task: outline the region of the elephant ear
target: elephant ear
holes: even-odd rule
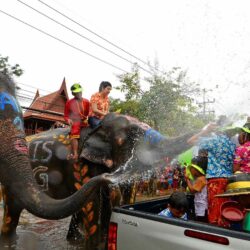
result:
[[[84,158],[92,162],[100,164],[103,164],[106,159],[111,159],[111,153],[112,147],[108,137],[106,133],[101,129],[99,129],[94,133],[84,142],[82,150],[80,154],[80,158]]]

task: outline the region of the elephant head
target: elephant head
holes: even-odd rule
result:
[[[166,138],[146,124],[134,118],[124,115],[113,113],[109,113],[104,119],[100,127],[96,128],[87,138],[83,136],[82,149],[80,157],[87,159],[92,162],[109,165],[113,171],[126,164],[130,164],[132,168],[147,166],[152,168],[152,165],[164,157],[172,158],[190,147],[186,141],[196,132],[190,132],[175,138]]]
[[[80,188],[84,184],[91,182],[99,175],[103,173],[112,173],[111,178],[115,181],[123,177],[124,173],[129,175],[138,170],[139,174],[145,170],[150,168],[154,168],[154,163],[166,156],[171,157],[177,155],[188,147],[187,140],[193,133],[188,134],[175,138],[166,138],[146,124],[141,122],[134,118],[127,116],[114,113],[109,113],[104,119],[99,127],[91,131],[90,129],[84,129],[81,135],[80,150],[79,154],[81,159],[76,164],[67,159],[71,151],[69,137],[69,129],[56,129],[37,134],[26,138],[29,143],[29,155],[31,164],[38,181],[40,185],[44,184],[41,180],[41,174],[47,175],[48,181],[48,185],[42,186],[47,193],[53,197],[58,198],[66,197]],[[78,230],[75,226],[84,224],[85,232],[84,235],[89,235],[93,232],[92,228],[102,225],[103,229],[99,230],[105,235],[108,227],[108,223],[111,212],[111,207],[120,203],[121,192],[115,190],[111,191],[107,188],[102,189],[99,198],[91,199],[92,208],[91,209],[86,206],[72,218],[68,234],[68,238],[75,238]],[[123,202],[126,202],[127,198],[122,197]],[[123,171],[123,166],[125,166],[126,171]]]
[[[0,181],[9,191],[16,198],[15,202],[19,203],[24,208],[36,216],[49,219],[57,219],[66,217],[81,209],[88,198],[93,196],[98,189],[103,185],[106,186],[109,181],[107,177],[102,175],[91,179],[89,182],[71,196],[65,199],[59,200],[53,199],[42,192],[34,179],[28,154],[28,148],[25,139],[23,124],[22,111],[15,97],[15,85],[12,79],[0,72],[0,135],[1,139],[0,150]]]

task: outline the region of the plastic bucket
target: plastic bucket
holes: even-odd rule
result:
[[[247,214],[246,212],[243,222],[243,230],[250,232],[250,210],[247,210]]]

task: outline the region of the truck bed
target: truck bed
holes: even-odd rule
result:
[[[179,219],[168,218],[158,215],[159,212],[166,208],[168,202],[168,198],[163,198],[154,200],[139,202],[133,205],[128,205],[114,208],[111,217],[111,227],[112,225],[117,227],[117,238],[116,242],[117,246],[117,250],[141,250],[139,249],[149,250],[168,249],[173,250],[186,249],[184,250],[203,249],[214,250],[221,249],[250,250],[250,233],[221,228],[207,223],[196,222],[194,219],[193,196],[188,196],[190,205],[190,209],[188,214],[189,220],[186,221]]]

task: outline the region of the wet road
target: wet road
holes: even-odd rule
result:
[[[4,242],[0,241],[0,249],[26,250],[56,250],[60,249],[64,250],[83,250],[85,249],[82,242],[75,242],[74,244],[67,241],[66,238],[67,233],[70,220],[70,217],[60,220],[46,220],[38,218],[32,215],[24,210],[21,215],[20,221],[17,229],[17,233],[18,237],[16,242]],[[3,211],[0,207],[0,219],[2,224],[2,215]]]

